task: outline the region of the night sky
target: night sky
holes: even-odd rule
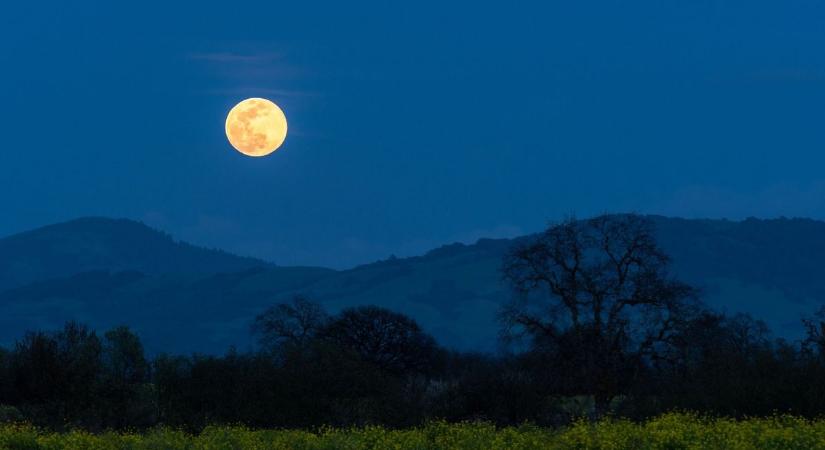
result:
[[[346,267],[394,255],[413,255],[452,241],[471,242],[480,237],[507,237],[537,230],[563,216],[629,211],[689,217],[806,216],[825,220],[825,1],[717,1],[391,2],[269,2],[5,2],[0,11],[0,207],[0,236],[87,215],[134,218],[194,243],[264,258],[276,263]],[[246,158],[230,148],[224,134],[224,117],[235,103],[250,96],[267,97],[282,106],[291,127],[283,148],[266,158]]]

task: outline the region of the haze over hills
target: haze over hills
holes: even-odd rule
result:
[[[298,293],[309,295],[333,312],[350,305],[376,304],[410,314],[443,344],[462,349],[495,350],[498,329],[494,318],[500,304],[509,297],[498,271],[502,257],[516,240],[485,238],[471,245],[450,244],[416,257],[386,260],[339,271],[316,267],[278,267],[264,262],[177,242],[167,235],[130,220],[82,219],[35,230],[0,240],[0,324],[0,343],[7,346],[29,329],[53,329],[70,319],[83,321],[99,329],[127,323],[141,335],[149,351],[222,353],[232,344],[244,349],[252,344],[247,328],[254,315],[269,305],[287,299]],[[800,316],[814,310],[825,298],[825,222],[803,219],[746,220],[739,222],[720,220],[689,220],[652,216],[662,246],[672,257],[675,274],[701,288],[707,305],[732,313],[744,311],[766,321],[776,334],[792,339],[801,335]]]

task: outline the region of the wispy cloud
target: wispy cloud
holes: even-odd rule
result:
[[[276,78],[284,80],[297,77],[303,73],[301,69],[288,61],[281,52],[267,50],[257,51],[240,52],[230,51],[208,52],[195,52],[187,54],[187,59],[204,64],[211,70],[227,78],[241,80],[247,83],[255,80]]]
[[[305,74],[304,70],[288,60],[283,52],[272,50],[270,45],[245,43],[236,45],[245,50],[228,50],[191,52],[186,55],[187,59],[203,66],[203,70],[212,73],[217,77],[215,88],[204,91],[208,94],[217,95],[266,95],[280,97],[314,97],[318,94],[293,88],[296,81],[300,81]]]

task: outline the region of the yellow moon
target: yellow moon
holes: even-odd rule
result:
[[[275,103],[263,98],[250,98],[240,102],[229,111],[225,125],[226,135],[231,145],[240,152],[248,156],[257,157],[265,156],[277,150],[284,142],[287,132],[287,122],[284,113]]]

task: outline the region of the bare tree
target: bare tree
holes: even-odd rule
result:
[[[252,332],[258,336],[259,343],[265,348],[276,349],[285,345],[292,345],[299,346],[305,344],[315,337],[318,332],[328,323],[329,317],[323,307],[302,295],[295,295],[290,303],[282,303],[274,305],[258,315],[252,325]]]
[[[806,337],[802,344],[803,350],[810,355],[815,355],[825,359],[825,306],[821,306],[812,316],[801,319],[806,332]]]
[[[669,259],[656,244],[651,223],[639,215],[606,215],[583,221],[570,219],[549,228],[534,239],[513,249],[505,259],[502,273],[517,295],[503,308],[500,317],[504,325],[503,336],[508,339],[527,337],[533,348],[555,355],[559,370],[564,373],[569,390],[594,396],[597,415],[605,412],[612,398],[628,385],[644,360],[654,358],[672,336],[679,324],[695,311],[695,290],[688,285],[671,278],[667,271]]]

